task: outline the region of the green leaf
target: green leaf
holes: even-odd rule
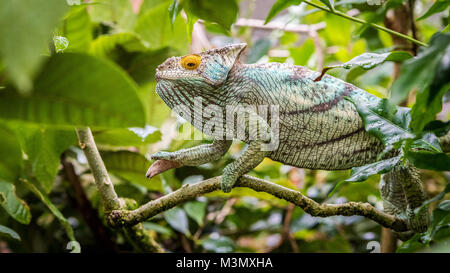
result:
[[[173,0],[173,1],[169,8],[169,17],[172,25],[174,23],[176,18],[181,11],[183,7],[183,2],[179,0]]]
[[[13,184],[0,179],[0,203],[1,205],[9,215],[19,222],[23,224],[29,224],[31,219],[30,209],[26,203],[16,195],[15,191],[15,187]]]
[[[372,175],[377,174],[381,174],[389,172],[401,159],[401,156],[398,156],[379,161],[359,167],[352,168],[351,173],[349,178],[344,181],[348,182],[360,182],[368,179]]]
[[[321,2],[327,6],[330,10],[334,11],[334,0],[320,0],[320,2]]]
[[[209,251],[215,252],[218,253],[226,253],[233,252],[235,248],[235,245],[233,241],[229,238],[225,236],[218,236],[218,234],[213,234],[208,237],[208,238],[201,240],[201,244],[203,248]]]
[[[408,95],[410,91],[414,88],[421,90],[425,90],[433,81],[437,74],[438,65],[445,56],[449,56],[448,48],[450,47],[450,33],[436,33],[431,39],[430,46],[422,50],[417,57],[406,61],[402,66],[400,75],[396,81],[393,84],[391,88],[391,101],[397,104],[403,101]],[[449,79],[443,75],[439,75],[445,79]],[[448,61],[442,61],[448,65]],[[438,85],[442,86],[442,82]],[[440,89],[436,87],[435,90]],[[446,60],[449,57],[445,57]]]
[[[374,53],[364,53],[356,57],[345,63],[331,66],[324,67],[322,71],[322,76],[327,71],[334,68],[340,68],[351,69],[356,67],[360,67],[366,70],[371,69],[387,61],[401,62],[411,58],[412,57],[410,53],[402,51],[395,51],[393,52],[389,52],[380,54]]]
[[[200,226],[202,226],[206,211],[206,202],[194,201],[190,201],[192,202],[187,202],[183,207],[189,217],[190,217],[197,222],[196,223]]]
[[[405,107],[396,107],[390,103],[387,99],[379,99],[369,103],[364,102],[364,103],[355,102],[349,98],[345,98],[352,101],[364,123],[365,129],[368,133],[375,136],[381,140],[385,146],[385,150],[380,155],[380,157],[394,148],[399,148],[397,144],[407,139],[412,139],[416,136],[408,130],[410,119],[410,109]]]
[[[313,54],[315,50],[314,41],[310,38],[309,38],[299,47],[294,47],[289,49],[290,55],[294,60],[294,63],[297,65],[305,66],[307,65],[309,60]]]
[[[126,56],[127,60],[121,65],[133,79],[140,85],[142,85],[155,80],[155,73],[157,66],[163,62],[168,58],[176,54],[176,52],[169,47],[166,47],[156,50],[135,53],[130,56]],[[155,93],[153,88],[152,92]],[[145,97],[148,99],[148,96]]]
[[[75,131],[52,130],[52,129],[41,128],[37,126],[29,126],[19,125],[15,129],[22,147],[23,152],[27,155],[29,161],[34,175],[46,193],[50,192],[59,168],[61,154],[72,145],[76,145],[76,136]]]
[[[143,127],[145,123],[145,115],[143,106],[137,94],[137,88],[133,81],[119,68],[111,62],[91,56],[75,53],[61,53],[50,58],[35,83],[35,90],[32,96],[23,97],[18,95],[11,89],[0,90],[0,119],[23,121],[73,128],[73,126],[80,127],[87,126],[103,128]]]
[[[20,236],[13,230],[5,226],[1,225],[0,226],[0,234],[5,234],[9,236],[14,239],[18,240],[19,241],[21,240]]]
[[[47,46],[52,37],[52,31],[56,26],[58,21],[64,14],[67,8],[66,2],[59,0],[0,0],[0,38],[0,56],[5,66],[7,72],[17,89],[23,94],[27,94],[31,91],[33,86],[32,81],[39,68],[42,61],[42,52]]]
[[[189,43],[192,44],[192,34],[194,25],[199,19],[198,17],[190,13],[187,13],[186,16],[187,17],[186,28],[187,36],[188,34]]]
[[[290,6],[294,5],[298,5],[303,1],[301,0],[277,0],[272,7],[268,14],[266,18],[265,23],[266,24],[270,21],[280,12]]]
[[[162,191],[162,185],[160,179],[157,177],[155,177],[150,180],[145,177],[146,172],[149,166],[151,165],[149,160],[148,160],[142,155],[138,153],[127,151],[108,152],[102,150],[101,154],[104,161],[105,165],[109,172],[117,176],[130,182],[138,185],[143,186],[149,190]]]
[[[405,242],[397,249],[396,253],[411,253],[416,252],[421,249],[422,249],[427,246],[421,242],[422,236],[422,234],[418,233],[416,233],[412,238]]]
[[[247,59],[247,63],[251,64],[256,62],[262,57],[267,54],[271,46],[271,44],[270,40],[263,38],[258,40],[257,40],[252,47],[249,54]]]
[[[414,132],[418,132],[422,130],[426,124],[430,122],[435,119],[436,115],[442,110],[442,98],[447,91],[450,90],[450,83],[448,78],[442,79],[437,79],[445,75],[449,75],[450,71],[450,47],[448,47],[446,57],[441,60],[442,65],[438,66],[437,70],[435,74],[435,78],[430,86],[423,89],[418,92],[416,98],[416,103],[413,105],[411,114],[412,116],[411,127]],[[445,62],[446,68],[443,67]]]
[[[149,47],[153,50],[163,48],[169,46],[181,52],[186,52],[188,48],[188,38],[186,34],[185,23],[182,17],[177,17],[173,24],[171,24],[170,19],[167,14],[170,3],[166,2],[148,10],[140,16],[134,30],[142,39],[149,43]]]
[[[424,236],[424,240],[428,241],[441,239],[439,235],[442,231],[448,231],[450,228],[450,200],[444,200],[434,209],[430,219],[430,228]]]
[[[422,169],[427,169],[439,171],[450,171],[450,156],[445,153],[439,153],[421,150],[415,151],[410,150],[406,154],[406,158],[415,166]]]
[[[147,126],[144,128],[139,128],[117,129],[113,129],[94,132],[94,136],[97,144],[104,145],[119,146],[123,147],[130,146],[137,146],[146,145],[157,142],[161,139],[161,132],[156,128],[151,126]]]
[[[188,219],[184,210],[180,208],[176,207],[169,210],[165,211],[164,216],[165,219],[171,227],[189,237],[191,236],[191,234],[189,230]]]
[[[25,179],[24,179],[20,181],[22,181],[28,189],[36,195],[48,208],[58,220],[64,228],[68,237],[70,241],[76,241],[74,234],[74,232],[69,222],[53,203],[51,201],[48,196],[32,183]]]
[[[92,27],[86,4],[81,6],[74,6],[70,11],[65,17],[59,30],[60,35],[68,39],[69,42],[67,52],[85,52],[89,50],[89,46],[93,38],[92,31]]]
[[[185,5],[186,11],[206,21],[217,23],[226,29],[229,30],[231,26],[236,20],[238,13],[239,7],[235,0],[229,0],[225,1],[221,0],[185,0]]]
[[[57,53],[61,53],[65,51],[69,45],[69,42],[67,38],[60,36],[55,36],[53,39],[55,47],[56,54]]]
[[[19,177],[23,167],[22,160],[22,153],[21,148],[16,136],[12,130],[6,126],[1,123],[0,124],[0,179],[3,179],[7,181],[15,181]]]
[[[449,132],[450,130],[450,121],[444,122],[443,122],[439,120],[435,120],[430,122],[426,125],[425,126],[423,130],[425,131],[429,131],[435,133],[435,135],[439,137],[443,136]]]
[[[174,236],[174,232],[171,229],[164,226],[160,225],[150,222],[143,222],[143,224],[144,228],[148,230],[152,230],[158,233],[166,235],[171,237]]]
[[[94,0],[95,4],[90,6],[89,11],[92,21],[99,23],[106,23],[114,26],[120,30],[132,30],[136,22],[137,17],[134,13],[132,8],[131,1],[123,0]]]
[[[436,0],[434,4],[421,16],[417,19],[415,20],[417,21],[425,19],[429,17],[434,14],[444,11],[450,4],[450,1],[448,0]]]
[[[128,51],[142,51],[148,49],[150,46],[148,42],[144,41],[140,38],[136,34],[128,32],[123,32],[107,35],[101,35],[98,37],[90,44],[89,53],[96,56],[106,57],[119,45]]]

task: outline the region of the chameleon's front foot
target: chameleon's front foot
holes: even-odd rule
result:
[[[158,152],[157,152],[151,155],[151,159],[154,160],[173,160],[175,157],[174,153],[162,151]]]
[[[226,166],[223,172],[221,184],[221,188],[223,192],[227,193],[230,192],[236,182],[239,178],[233,171],[232,173],[232,165],[227,165],[229,166]]]
[[[164,172],[170,169],[177,168],[181,166],[182,164],[173,160],[174,156],[169,152],[157,152],[151,156],[152,160],[156,160],[149,168],[146,174],[146,177],[150,179],[154,176]]]

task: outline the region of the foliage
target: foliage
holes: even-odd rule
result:
[[[288,62],[329,73],[385,99],[380,103],[368,104],[354,103],[368,132],[380,138],[386,146],[385,154],[399,152],[396,156],[348,171],[299,170],[267,159],[250,173],[303,193],[318,202],[339,203],[350,201],[368,202],[379,208],[381,203],[378,191],[379,174],[385,173],[395,165],[408,161],[421,169],[431,198],[420,208],[433,210],[430,229],[413,237],[399,247],[398,252],[431,251],[444,248],[450,237],[449,226],[448,174],[450,159],[436,140],[449,130],[448,95],[449,83],[450,37],[448,30],[448,1],[422,1],[415,22],[419,35],[404,39],[423,45],[416,37],[430,46],[420,46],[417,56],[411,56],[409,48],[398,48],[391,36],[400,37],[383,26],[386,14],[402,5],[404,1],[392,0],[380,6],[371,6],[360,0],[324,1],[277,0],[272,7],[254,9],[261,2],[210,0],[99,0],[95,1],[23,0],[1,0],[0,5],[0,153],[0,251],[29,252],[64,252],[69,241],[79,241],[82,252],[96,252],[105,246],[92,226],[92,215],[98,218],[97,227],[109,234],[107,241],[121,251],[136,250],[132,241],[122,231],[106,228],[102,205],[85,157],[78,145],[74,128],[90,126],[118,196],[136,201],[140,205],[169,193],[184,185],[219,175],[245,146],[237,142],[221,160],[197,167],[183,167],[147,180],[144,176],[149,164],[149,155],[158,150],[176,150],[207,142],[186,140],[179,136],[184,122],[169,115],[170,111],[154,91],[156,67],[170,56],[187,54],[199,41],[192,29],[199,19],[206,30],[207,43],[199,46],[204,49],[210,44],[217,47],[234,42],[247,42],[250,50],[242,57],[246,63],[271,62]],[[367,242],[380,240],[380,226],[362,217],[313,217],[277,198],[245,188],[236,188],[229,194],[214,192],[166,211],[142,223],[145,230],[166,249],[173,252],[289,252],[294,251],[307,252],[367,252]],[[326,22],[326,27],[310,34],[280,30],[262,32],[234,25],[239,17],[265,18],[265,23],[302,24],[308,26]],[[89,218],[79,206],[84,197],[92,210]],[[364,183],[345,183],[333,196],[329,194],[340,181]],[[401,67],[400,77],[394,79],[393,66]],[[356,17],[348,16],[350,10],[360,12]],[[401,103],[412,108],[396,106]]]

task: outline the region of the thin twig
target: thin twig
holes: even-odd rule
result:
[[[380,25],[378,25],[374,23],[370,23],[362,19],[350,16],[344,13],[340,12],[336,10],[332,10],[324,6],[313,3],[307,0],[304,0],[305,3],[327,12],[334,14],[355,22],[367,25],[376,29],[381,30],[395,36],[400,37],[404,39],[419,45],[424,46],[428,46],[427,44],[411,37],[398,32],[392,30]]]
[[[316,24],[312,25],[300,24],[287,24],[280,22],[272,22],[265,24],[263,20],[242,18],[239,18],[234,25],[237,27],[247,27],[263,29],[274,30],[280,30],[288,32],[303,33],[309,34],[311,31],[315,32],[321,29],[325,28],[326,24],[323,22]]]

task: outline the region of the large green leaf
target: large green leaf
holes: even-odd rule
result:
[[[138,153],[127,151],[116,151],[118,152],[102,151],[101,154],[104,161],[105,165],[109,172],[130,182],[144,187],[150,190],[162,191],[162,185],[160,179],[156,177],[150,180],[145,177],[145,174],[149,166],[151,165],[149,160],[148,160],[142,155]]]
[[[13,184],[0,179],[0,203],[1,205],[9,215],[19,222],[23,224],[28,224],[31,219],[31,215],[30,210],[27,204],[15,194],[15,187]]]
[[[161,132],[154,127],[150,126],[147,126],[143,128],[113,129],[100,131],[94,133],[95,140],[97,144],[103,145],[120,146],[124,147],[127,146],[136,146],[147,145],[159,141],[161,138]]]
[[[265,23],[266,24],[270,21],[280,12],[288,7],[292,5],[298,5],[303,1],[301,0],[277,0],[272,7],[268,14],[266,18]]]
[[[16,181],[20,174],[22,170],[22,152],[18,141],[13,131],[12,131],[0,122],[0,178],[9,181]]]
[[[144,40],[149,43],[151,49],[158,49],[169,46],[182,52],[186,52],[188,48],[188,39],[185,28],[185,24],[181,16],[177,17],[172,25],[167,14],[170,2],[166,2],[146,11],[145,13],[140,16],[134,30]]]
[[[0,92],[0,118],[18,121],[24,121],[51,125],[77,127],[87,126],[103,128],[144,127],[145,121],[145,113],[141,102],[137,94],[137,88],[133,81],[119,68],[111,62],[91,56],[75,53],[64,53],[56,55],[49,59],[35,83],[35,90],[32,96],[21,96],[9,88]]]
[[[92,27],[89,15],[87,11],[87,7],[86,4],[81,6],[74,6],[70,11],[65,17],[59,29],[60,35],[68,39],[69,43],[68,46],[67,51],[73,51],[84,52],[88,50],[92,39]]]
[[[225,1],[221,0],[187,0],[185,4],[186,5],[186,9],[189,13],[193,14],[197,17],[211,22],[217,23],[226,29],[230,29],[231,26],[236,20],[239,8],[235,0],[229,0]]]
[[[360,182],[365,180],[369,178],[369,176],[376,174],[381,174],[389,172],[401,159],[400,155],[395,157],[379,161],[359,167],[352,168],[351,173],[349,178],[344,181],[351,182]]]
[[[26,154],[31,166],[33,174],[40,183],[45,192],[49,193],[51,189],[59,167],[61,154],[72,145],[76,145],[76,135],[74,130],[67,131],[42,128],[35,126],[27,126],[21,125],[16,127],[15,131],[19,137],[23,152]]]
[[[450,171],[450,156],[447,154],[442,152],[438,153],[422,150],[417,151],[413,151],[409,150],[406,154],[407,159],[414,165],[419,168],[440,171]]]
[[[157,66],[164,62],[168,58],[177,54],[169,47],[165,47],[160,49],[151,51],[137,52],[130,55],[125,56],[126,60],[123,59],[122,66],[133,79],[140,85],[145,84],[152,81],[155,81],[155,74]]]
[[[90,49],[89,50],[90,54],[98,56],[106,57],[119,45],[128,51],[141,51],[145,50],[149,48],[149,44],[141,39],[136,34],[129,32],[123,32],[107,35],[101,35],[94,40],[90,45]]]
[[[422,130],[426,124],[435,119],[436,115],[442,110],[442,98],[447,91],[450,90],[450,46],[447,46],[442,57],[438,63],[432,81],[429,86],[427,86],[419,91],[416,98],[416,102],[412,109],[412,116],[411,127],[413,131],[418,132]],[[450,43],[450,33],[446,42]]]
[[[94,22],[106,24],[114,26],[120,30],[130,30],[135,26],[137,16],[134,14],[132,6],[131,1],[123,0],[94,0],[95,4],[90,6],[89,10],[91,17]]]
[[[37,72],[42,60],[42,53],[51,39],[53,30],[56,26],[59,19],[63,16],[67,6],[66,1],[56,0],[0,0],[0,56],[6,68],[6,70],[13,81],[15,86],[23,93],[29,93],[32,88],[32,80]]]
[[[1,225],[0,226],[0,235],[3,234],[5,234],[12,238],[17,240],[19,241],[21,240],[19,234],[18,234],[13,230],[5,226]]]
[[[450,46],[450,33],[436,33],[432,38],[430,42],[430,46],[422,50],[417,57],[404,62],[402,66],[400,76],[393,84],[391,90],[391,100],[395,103],[399,103],[405,99],[413,88],[416,88],[420,90],[424,90],[434,81],[435,77],[441,76],[448,80],[448,76],[442,75],[435,75],[439,65],[444,57],[447,59],[449,55],[448,49]],[[448,61],[444,61],[446,67],[448,67]],[[434,89],[440,90],[437,85]],[[442,86],[444,83],[438,83]]]
[[[389,103],[388,99],[381,99],[371,103],[360,103],[349,98],[346,99],[352,101],[364,123],[365,129],[368,133],[377,137],[382,141],[386,148],[383,154],[395,148],[400,148],[399,143],[407,139],[412,139],[416,136],[408,130],[409,123],[410,121],[409,108],[401,107],[396,107]]]

